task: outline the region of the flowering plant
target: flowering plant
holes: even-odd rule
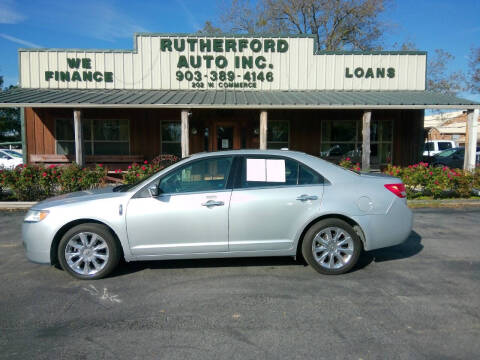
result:
[[[478,175],[480,175],[479,169],[474,173],[458,169],[451,169],[447,167],[434,167],[424,162],[403,167],[389,165],[386,170],[387,174],[401,178],[406,187],[407,197],[412,198],[424,195],[431,196],[435,198],[439,198],[448,196],[452,197],[468,197],[472,195],[472,190],[479,185]]]
[[[353,162],[350,157],[345,157],[347,158],[343,158],[340,162],[339,165],[345,168],[352,170],[359,171],[361,170],[360,163],[353,163]]]
[[[47,167],[35,165],[22,165],[12,170],[1,172],[1,182],[3,186],[8,187],[14,192],[15,198],[21,201],[38,201],[56,195],[64,193],[89,189],[100,186],[104,183],[104,179],[106,175],[106,169],[98,165],[93,169],[86,168],[82,169],[77,164],[62,166],[51,165]]]
[[[141,164],[135,163],[129,166],[127,170],[123,175],[123,182],[127,184],[132,184],[138,182],[151,175],[176,162],[180,159],[173,155],[162,155],[161,157],[154,159],[150,164],[146,160]]]

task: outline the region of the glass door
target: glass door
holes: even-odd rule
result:
[[[240,149],[240,141],[238,125],[234,123],[227,123],[224,122],[215,124],[214,151],[224,151],[236,149]]]

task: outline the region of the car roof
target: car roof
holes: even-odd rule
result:
[[[306,161],[314,159],[324,161],[319,158],[302,152],[289,150],[278,150],[270,149],[266,150],[254,149],[242,149],[238,150],[219,151],[213,152],[205,152],[193,154],[188,158],[192,159],[215,156],[230,155],[234,156],[249,155],[277,156],[283,156],[292,158],[296,159],[300,161]]]

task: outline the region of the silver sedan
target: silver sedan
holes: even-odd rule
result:
[[[302,256],[314,269],[323,274],[343,274],[354,266],[363,250],[368,251],[401,243],[409,236],[412,226],[412,213],[407,206],[404,186],[399,179],[378,174],[368,174],[349,171],[313,156],[298,152],[277,150],[241,150],[224,152],[197,154],[183,160],[134,185],[126,185],[63,195],[40,202],[30,209],[24,220],[22,231],[27,257],[33,262],[59,265],[66,271],[79,279],[97,279],[108,275],[117,265],[121,257],[127,261],[152,260],[270,256]]]

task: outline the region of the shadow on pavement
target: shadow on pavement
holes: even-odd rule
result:
[[[200,259],[165,260],[149,261],[138,261],[121,264],[111,276],[112,277],[120,276],[133,273],[147,269],[174,269],[197,268],[211,268],[255,266],[259,267],[278,266],[305,266],[305,264],[299,260],[295,261],[292,257],[252,257],[250,258],[222,258]]]
[[[410,235],[404,243],[394,246],[366,252],[363,252],[357,264],[354,268],[354,271],[362,268],[374,261],[376,262],[380,262],[396,260],[408,258],[416,255],[422,251],[424,247],[421,243],[421,237],[416,231],[412,231]]]
[[[250,258],[222,258],[202,259],[168,260],[146,261],[137,261],[129,263],[124,263],[110,276],[115,277],[130,274],[147,269],[171,269],[194,268],[218,268],[223,267],[266,266],[306,266],[305,261],[301,258],[295,260],[291,257],[254,257]],[[413,230],[406,241],[399,245],[382,249],[366,252],[362,254],[357,264],[352,271],[355,271],[364,268],[374,261],[379,262],[389,261],[407,258],[414,256],[422,251],[421,236]]]

